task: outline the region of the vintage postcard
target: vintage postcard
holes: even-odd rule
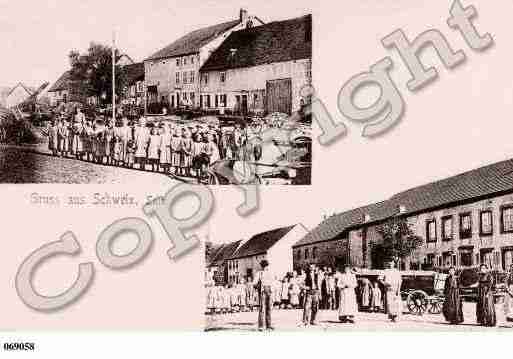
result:
[[[0,160],[1,236],[5,243],[0,255],[0,357],[21,351],[40,357],[164,357],[175,355],[206,357],[283,355],[293,357],[358,356],[429,357],[442,354],[467,358],[500,356],[513,328],[513,96],[512,1],[467,0],[221,1],[186,1],[17,0],[0,2]]]

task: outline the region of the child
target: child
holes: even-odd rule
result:
[[[171,135],[170,128],[168,124],[164,124],[162,130],[161,134],[160,149],[160,164],[163,168],[164,172],[170,172],[171,156],[171,148],[170,150],[172,136]]]
[[[179,175],[180,162],[181,143],[181,139],[178,134],[178,130],[175,129],[174,133],[173,131],[173,136],[171,140],[171,166],[174,167],[174,173],[175,175]]]
[[[181,143],[182,156],[181,157],[181,166],[185,176],[191,176],[191,172],[193,152],[193,142],[190,134],[184,127],[183,131]]]
[[[148,156],[149,162],[151,165],[153,173],[154,172],[156,167],[158,173],[159,169],[159,150],[161,143],[161,137],[159,133],[158,135],[158,129],[154,127],[151,130],[149,138],[148,147]]]
[[[382,295],[380,287],[378,282],[374,282],[372,287],[371,290],[371,305],[370,307],[371,311],[376,312],[380,312],[382,309]]]

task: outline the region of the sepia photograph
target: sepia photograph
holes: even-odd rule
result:
[[[312,87],[312,17],[306,9],[303,15],[280,19],[268,14],[253,13],[249,8],[235,8],[232,13],[221,15],[216,23],[204,27],[201,10],[192,18],[169,18],[169,30],[156,34],[140,34],[137,39],[125,38],[134,32],[129,23],[119,23],[113,28],[110,41],[91,39],[88,47],[78,47],[84,42],[82,33],[65,53],[62,49],[64,40],[54,39],[63,61],[68,62],[57,78],[32,78],[28,84],[13,77],[0,88],[0,183],[118,183],[131,182],[150,175],[167,176],[170,180],[198,184],[222,185],[237,184],[270,184],[309,185],[311,181],[311,115],[305,111],[311,99],[302,89]],[[142,50],[157,42],[154,38],[169,42],[163,48],[156,47],[144,56]],[[34,67],[45,61],[45,53],[34,61]],[[23,73],[23,69],[16,69],[14,73]],[[27,40],[37,42],[37,37]]]
[[[300,329],[339,330],[358,328],[365,330],[413,329],[422,330],[478,330],[484,328],[513,328],[513,248],[511,241],[513,230],[513,160],[507,160],[402,191],[386,200],[327,216],[311,230],[300,224],[263,231],[247,239],[230,242],[208,241],[205,248],[206,331],[233,330],[296,330]]]

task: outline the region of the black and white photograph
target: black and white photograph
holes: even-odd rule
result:
[[[187,183],[218,185],[241,184],[269,184],[310,185],[312,156],[311,135],[311,115],[305,111],[312,98],[302,89],[312,87],[312,17],[306,8],[302,15],[282,19],[252,12],[250,8],[234,8],[232,13],[219,18],[216,24],[203,27],[201,9],[194,18],[172,19],[168,30],[158,34],[141,34],[135,39],[123,37],[133,33],[129,24],[122,24],[101,39],[112,37],[111,41],[91,39],[87,47],[77,47],[84,43],[82,33],[67,51],[60,54],[65,65],[57,78],[32,79],[30,84],[12,78],[10,83],[1,83],[0,108],[0,183],[128,183],[149,177],[148,173]],[[167,45],[149,50],[147,43],[158,43],[157,39]],[[143,50],[153,51],[144,55]]]
[[[513,248],[511,241],[513,230],[513,160],[507,160],[406,190],[386,200],[327,216],[320,223],[310,230],[299,224],[264,231],[244,240],[229,242],[208,241],[205,249],[206,331],[236,330],[240,331],[291,330],[345,330],[350,329],[377,330],[404,329],[423,330],[479,330],[485,328],[513,328]]]

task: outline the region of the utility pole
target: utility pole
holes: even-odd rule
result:
[[[116,116],[116,100],[115,81],[115,69],[116,61],[115,56],[116,58],[115,37],[115,31],[113,31],[112,46],[112,118],[113,124],[115,124]]]

